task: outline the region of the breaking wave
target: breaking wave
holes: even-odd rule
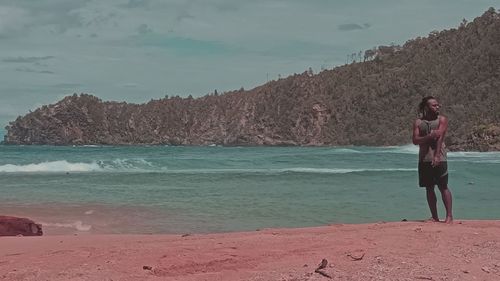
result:
[[[21,173],[26,172],[30,173],[57,172],[85,172],[98,171],[102,169],[97,163],[71,163],[67,161],[63,160],[61,161],[56,161],[36,163],[22,165],[18,165],[10,164],[0,165],[0,172],[9,173]]]
[[[74,230],[81,231],[90,231],[92,227],[91,225],[87,225],[82,222],[82,221],[79,220],[72,223],[55,223],[41,222],[39,223],[43,225],[42,226],[50,227],[69,228],[76,229]]]
[[[409,168],[323,168],[301,167],[279,168],[213,168],[172,169],[165,167],[156,166],[145,160],[141,159],[125,160],[127,159],[116,159],[109,161],[100,161],[89,163],[72,163],[65,160],[21,165],[5,164],[7,165],[0,165],[0,173],[64,173],[75,172],[79,173],[92,172],[116,172],[153,173],[176,174],[275,174],[298,173],[325,174],[340,174],[370,172],[383,172],[414,171],[417,169]]]
[[[336,174],[356,173],[369,172],[397,172],[404,171],[402,172],[411,171],[417,171],[417,168],[381,168],[383,169],[376,168],[356,169],[334,168],[333,169],[327,168],[291,168],[287,169],[284,169],[281,171],[286,172],[309,173],[313,173]]]
[[[381,152],[393,153],[410,154],[418,154],[419,152],[419,146],[411,144],[406,144],[408,145],[396,146],[391,146],[383,147],[381,151],[378,152]]]
[[[0,165],[0,173],[57,173],[80,172],[78,173],[87,172],[104,172],[108,171],[115,172],[123,172],[134,171],[138,172],[145,171],[143,172],[152,171],[152,164],[143,159],[115,159],[110,161],[96,161],[89,163],[80,162],[74,163],[63,160],[42,162],[38,163],[22,164],[14,165],[16,164],[10,164]]]
[[[414,168],[388,168],[384,169],[374,168],[358,169],[336,168],[317,168],[297,167],[292,168],[272,169],[196,169],[174,170],[164,170],[163,173],[182,174],[265,174],[269,175],[280,174],[303,173],[316,174],[343,174],[352,173],[375,172],[395,172],[418,171]]]
[[[500,152],[449,152],[448,155],[448,161],[461,162],[467,162],[487,164],[499,164],[500,162]]]

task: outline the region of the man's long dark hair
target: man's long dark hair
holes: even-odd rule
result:
[[[419,111],[420,112],[422,117],[425,116],[425,108],[427,105],[428,101],[432,99],[436,99],[435,97],[431,96],[427,96],[423,98],[422,98],[421,102],[420,102],[418,107]]]

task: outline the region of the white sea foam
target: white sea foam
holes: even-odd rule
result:
[[[228,174],[233,173],[260,174],[272,174],[295,173],[306,173],[329,174],[342,174],[351,173],[374,172],[395,172],[402,171],[400,172],[411,171],[417,171],[417,168],[371,168],[357,169],[335,168],[318,168],[298,167],[293,168],[273,169],[196,169],[174,170],[164,170],[163,173],[182,174],[211,174],[224,173]]]
[[[473,163],[492,164],[500,164],[500,159],[496,160],[492,159],[492,160],[487,159],[485,160],[479,160],[473,161]]]
[[[407,145],[395,146],[370,147],[361,146],[353,148],[335,148],[331,151],[334,153],[352,153],[373,154],[386,153],[409,154],[418,154],[419,150],[419,146],[411,144],[405,144]]]
[[[362,153],[359,151],[354,149],[344,148],[335,148],[330,152],[337,153]]]
[[[109,161],[99,161],[98,164],[106,171],[124,171],[145,172],[152,172],[156,170],[153,164],[141,158],[136,159],[116,159]]]
[[[39,172],[85,172],[98,171],[103,169],[96,163],[71,163],[65,160],[57,161],[35,163],[23,165],[18,165],[10,164],[0,165],[0,172],[8,173]]]
[[[396,146],[390,146],[384,147],[383,153],[384,152],[394,153],[409,154],[418,154],[419,152],[419,146],[411,144],[406,144],[408,145]]]
[[[448,156],[457,157],[469,157],[478,158],[476,157],[485,158],[500,158],[500,152],[462,152],[458,151],[460,152],[450,152],[449,151]]]
[[[500,152],[449,152],[448,155],[448,161],[459,162],[485,163],[490,164],[496,164],[500,163]]]
[[[418,170],[414,168],[381,168],[383,169],[377,168],[354,169],[338,168],[290,168],[288,169],[282,169],[282,172],[287,172],[310,173],[314,173],[337,174],[355,173],[368,172],[383,172],[414,171]]]
[[[72,223],[57,223],[39,222],[43,225],[41,226],[52,227],[69,228],[73,228],[78,231],[90,231],[92,227],[91,225],[86,225],[81,221],[79,220]]]
[[[143,159],[113,159],[115,160],[103,161],[95,161],[91,163],[87,163],[79,162],[75,163],[64,160],[41,162],[42,163],[21,164],[17,165],[11,164],[0,165],[0,173],[55,173],[78,172],[154,172],[159,170],[155,168],[153,164]]]
[[[223,168],[219,169],[216,168],[212,169],[170,169],[166,167],[158,167],[143,159],[116,159],[108,161],[99,161],[91,163],[72,163],[65,160],[21,165],[5,164],[7,165],[0,165],[0,173],[53,173],[82,172],[118,172],[151,173],[182,174],[229,174],[233,173],[244,174],[270,174],[293,173],[310,173],[333,174],[358,173],[363,172],[384,172],[407,171],[415,171],[415,169],[399,168],[321,168],[302,167],[282,168],[241,168],[227,169]]]

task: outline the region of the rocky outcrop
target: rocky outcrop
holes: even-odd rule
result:
[[[380,46],[363,62],[346,65],[314,75],[309,71],[265,84],[249,91],[240,90],[221,94],[214,93],[196,99],[175,97],[154,100],[142,105],[114,102],[104,102],[96,97],[87,94],[69,96],[55,104],[42,107],[10,123],[4,142],[8,144],[51,144],[55,145],[106,144],[233,145],[395,145],[411,143],[411,125],[417,116],[417,105],[423,96],[432,95],[438,97],[443,106],[442,111],[450,120],[446,143],[453,149],[498,150],[498,133],[477,129],[500,127],[500,16],[493,8],[470,23],[462,23],[458,28],[432,33],[427,37],[411,40],[402,46]],[[487,142],[480,139],[486,136],[490,138]]]
[[[9,216],[0,216],[0,236],[16,236],[20,235],[25,236],[39,236],[43,235],[42,226],[29,219]]]
[[[472,151],[500,151],[500,124],[489,124],[487,125],[482,125],[474,127],[472,131],[463,141],[458,143],[452,144],[450,148],[453,150]]]

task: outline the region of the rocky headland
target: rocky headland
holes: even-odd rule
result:
[[[4,140],[5,144],[40,144],[63,145],[106,144],[230,145],[396,145],[410,143],[412,122],[417,116],[417,105],[423,96],[432,95],[437,97],[443,106],[442,110],[450,121],[446,143],[451,150],[500,151],[500,15],[491,7],[483,15],[468,23],[464,21],[455,29],[431,32],[428,37],[409,40],[402,46],[381,46],[365,52],[365,56],[352,63],[315,74],[309,71],[265,84],[248,91],[240,90],[220,94],[214,93],[198,98],[167,97],[140,105],[121,102],[108,102],[87,94],[69,96],[55,104],[44,106],[10,123]]]

